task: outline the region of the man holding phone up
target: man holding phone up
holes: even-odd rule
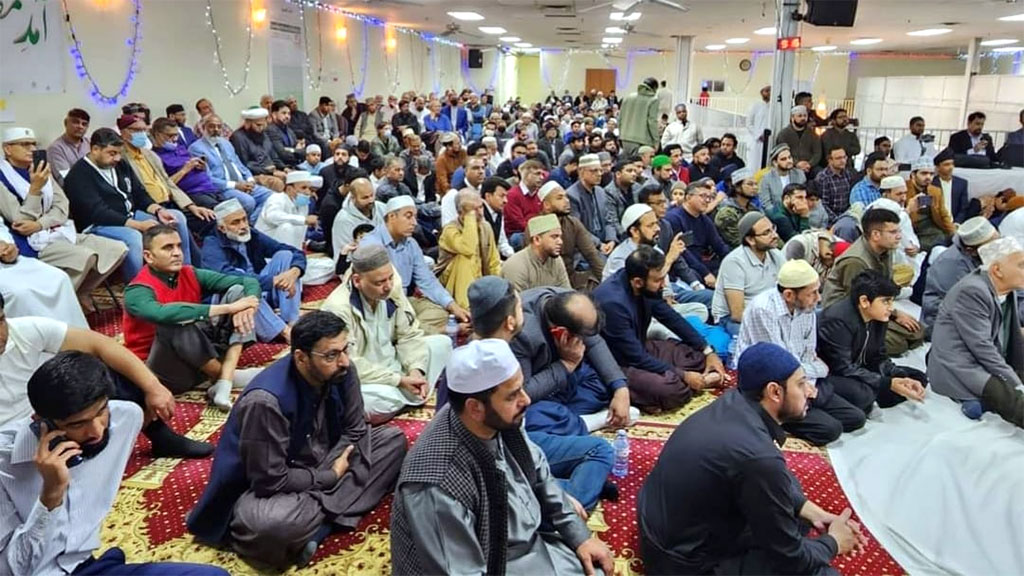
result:
[[[913,162],[911,175],[907,182],[907,190],[908,194],[907,211],[910,216],[914,230],[921,244],[921,249],[927,252],[937,245],[948,245],[956,229],[941,188],[931,184],[936,173],[932,160],[927,157],[922,157]]]
[[[196,564],[172,563],[126,564],[124,551],[111,547],[97,559],[92,554],[100,545],[100,528],[115,499],[121,479],[143,421],[143,410],[131,403],[112,400],[115,386],[103,362],[91,355],[76,351],[61,352],[39,367],[26,384],[32,415],[15,419],[0,429],[0,574],[89,574],[221,576],[229,574],[221,568]]]

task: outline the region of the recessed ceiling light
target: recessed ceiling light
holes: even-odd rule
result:
[[[931,28],[929,29],[925,29],[913,31],[907,33],[908,36],[924,37],[933,36],[937,36],[947,34],[953,31],[951,28]]]
[[[1013,22],[1024,21],[1024,13],[1015,15],[1007,16],[999,18],[1000,21],[1006,21]]]
[[[1001,53],[1013,53],[1020,52],[1024,51],[1024,46],[1007,46],[1005,47],[1000,47],[992,49],[992,52]]]
[[[883,42],[882,38],[860,38],[862,39],[857,39],[850,42],[851,45],[871,45]]]
[[[836,50],[838,46],[828,45],[824,45],[822,46],[816,46],[811,48],[812,51],[817,52],[828,52]]]
[[[775,35],[777,31],[775,27],[764,27],[754,31],[754,34],[759,35],[764,35],[766,36]]]
[[[623,39],[624,38],[618,37],[604,37],[606,38],[602,38],[602,42],[606,44],[618,44],[622,43]]]
[[[749,38],[730,38],[726,40],[725,41],[726,44],[744,44],[748,42],[749,42]]]
[[[722,50],[726,48],[726,44],[710,44],[705,46],[705,49],[713,51]]]
[[[507,29],[500,27],[486,26],[478,27],[478,30],[486,34],[499,35],[507,33]]]
[[[610,27],[606,27],[604,31],[607,34],[625,34],[627,31],[623,28],[615,26]]]
[[[534,46],[530,43],[524,42],[517,42],[512,45],[518,48],[531,48]]]
[[[625,21],[630,22],[635,21],[641,18],[642,14],[641,12],[633,12],[628,14],[621,12],[612,12],[609,16],[611,20],[616,21]]]
[[[504,36],[499,38],[500,41],[509,43],[520,42],[522,38],[515,36]]]
[[[447,12],[447,14],[453,18],[464,21],[477,21],[484,20],[483,16],[475,12],[464,12],[457,11],[453,12]]]
[[[993,39],[991,40],[987,40],[980,42],[980,46],[1003,46],[1015,44],[1019,42],[1018,40],[1014,39]]]

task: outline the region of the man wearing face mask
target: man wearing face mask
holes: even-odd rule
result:
[[[403,150],[397,138],[392,135],[392,128],[391,123],[382,121],[377,124],[377,130],[376,137],[370,141],[371,149],[372,154],[382,158],[389,155],[397,155]]]
[[[211,114],[201,119],[197,126],[203,136],[187,148],[189,153],[194,159],[203,160],[189,171],[183,171],[189,165],[186,157],[160,149],[156,151],[173,180],[192,197],[194,201],[204,207],[212,209],[218,202],[233,198],[237,199],[250,217],[250,222],[255,222],[264,204],[274,190],[258,184],[252,172],[239,158],[230,142],[221,135],[224,124],[219,116]]]
[[[304,247],[307,231],[318,224],[318,216],[309,212],[311,201],[316,189],[322,185],[323,179],[304,171],[296,171],[288,174],[285,192],[271,195],[255,225],[256,229],[277,241],[291,246],[302,251]]]
[[[246,387],[225,425],[205,491],[187,519],[188,530],[203,542],[229,546],[242,557],[279,568],[307,565],[322,540],[338,528],[350,530],[390,492],[399,474],[406,447],[405,436],[394,426],[369,426],[366,421],[360,381],[349,357],[349,327],[341,318],[330,312],[314,311],[304,316],[296,325],[290,353],[264,370]]]
[[[306,258],[302,251],[286,244],[279,242],[256,230],[251,229],[243,209],[236,200],[229,200],[215,206],[218,224],[216,231],[205,239],[203,245],[203,255],[206,268],[226,274],[239,275],[257,279],[269,306],[258,309],[255,321],[255,330],[259,341],[270,342],[280,337],[286,342],[290,341],[290,326],[298,319],[301,300],[302,284],[300,280],[306,269]],[[275,307],[280,313],[272,313]]]
[[[123,550],[111,547],[96,559],[93,554],[100,541],[100,528],[117,494],[118,487],[143,422],[143,412],[131,403],[112,400],[114,385],[105,366],[98,359],[80,352],[62,352],[42,365],[28,382],[28,394],[34,414],[0,427],[0,508],[3,512],[0,535],[4,550],[0,571],[6,574],[124,574],[153,575],[173,573],[194,576],[219,576],[229,574],[221,568],[196,564],[169,563],[127,564]]]

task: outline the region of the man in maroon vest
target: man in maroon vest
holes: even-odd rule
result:
[[[123,321],[126,346],[147,364],[165,386],[174,394],[185,393],[207,378],[215,383],[208,390],[209,397],[218,408],[227,412],[231,406],[230,394],[235,381],[240,388],[252,378],[254,371],[235,371],[244,343],[255,342],[254,313],[259,304],[261,289],[255,278],[228,275],[184,265],[181,239],[175,228],[158,224],[143,233],[143,257],[146,265],[125,290],[125,312]],[[208,305],[203,303],[204,296],[220,296],[218,304]]]

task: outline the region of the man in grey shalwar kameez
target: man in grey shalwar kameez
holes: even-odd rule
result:
[[[1024,341],[1019,320],[1016,290],[1024,290],[1024,248],[1015,237],[1006,237],[989,242],[980,248],[981,268],[965,276],[949,292],[941,304],[933,332],[933,343],[928,358],[928,374],[935,391],[962,403],[964,414],[974,418],[980,417],[982,411],[992,411],[1019,427],[1024,427],[1024,394],[1021,390],[1024,367]]]
[[[583,519],[579,517],[552,475],[543,453],[527,439],[520,426],[530,400],[523,388],[523,376],[518,362],[504,339],[476,340],[454,351],[447,368],[449,403],[440,410],[414,446],[402,469],[392,510],[391,553],[394,574],[583,574],[600,569],[611,574],[614,560],[606,545],[590,534]],[[541,532],[543,522],[555,532]]]
[[[302,566],[310,561],[320,541],[336,528],[352,529],[390,491],[398,475],[407,446],[402,430],[389,426],[370,428],[366,422],[358,377],[349,363],[347,326],[341,318],[329,312],[316,311],[303,316],[292,329],[291,353],[268,367],[249,384],[233,408],[216,451],[209,485],[187,521],[189,530],[203,541],[231,545],[240,556],[282,568],[293,562]]]

